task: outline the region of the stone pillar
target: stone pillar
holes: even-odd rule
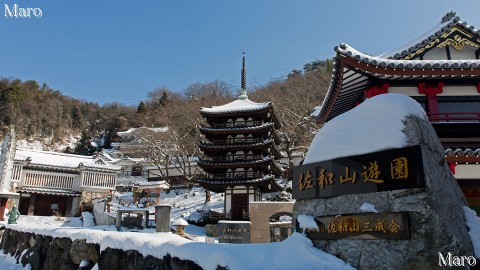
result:
[[[116,220],[115,224],[117,231],[120,231],[121,227],[122,212],[118,210],[117,209],[116,216]]]
[[[170,222],[171,216],[170,218],[171,206],[169,205],[157,205],[156,207],[155,205],[155,210],[156,232],[170,232]]]

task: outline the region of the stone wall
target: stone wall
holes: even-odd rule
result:
[[[151,269],[164,270],[172,270],[176,269],[195,270],[202,268],[190,260],[184,260],[168,255],[162,258],[158,258],[151,256],[144,256],[137,251],[133,250],[121,250],[108,248],[101,252],[99,245],[88,243],[83,239],[77,240],[73,240],[69,238],[55,238],[7,229],[3,232],[3,236],[0,245],[0,249],[16,258],[18,263],[25,265],[30,264],[32,270],[52,269],[61,270],[90,270],[97,263],[98,269],[117,270],[147,270]],[[80,268],[80,264],[84,259],[90,263],[87,266]],[[224,269],[220,267],[216,269]]]
[[[250,243],[267,243],[271,242],[270,227],[270,222],[269,218],[273,215],[280,212],[285,212],[292,213],[294,202],[251,202],[249,211],[250,213],[250,220],[251,224],[250,231]]]

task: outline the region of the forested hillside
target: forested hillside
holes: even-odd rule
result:
[[[159,88],[150,92],[147,99],[142,101],[136,106],[127,106],[114,102],[102,105],[65,96],[58,90],[52,89],[45,84],[41,85],[34,81],[25,81],[4,78],[0,80],[0,129],[2,138],[8,126],[14,125],[19,139],[38,140],[48,138],[51,144],[61,144],[65,138],[74,135],[83,137],[75,148],[65,150],[82,154],[90,154],[97,149],[88,145],[91,138],[103,138],[101,147],[109,148],[112,141],[116,140],[116,132],[133,127],[169,126],[172,136],[171,141],[184,151],[192,155],[197,154],[195,141],[200,139],[196,126],[202,123],[199,112],[199,108],[224,104],[235,99],[237,95],[236,91],[223,81],[216,80],[212,82],[192,84],[181,92],[175,91],[165,88]],[[306,147],[310,141],[316,128],[314,122],[309,116],[315,106],[321,103],[331,75],[331,61],[313,61],[305,65],[303,70],[294,70],[285,78],[274,80],[264,85],[248,88],[249,99],[257,102],[273,101],[275,109],[283,124],[281,133],[284,143],[282,148],[286,150]]]

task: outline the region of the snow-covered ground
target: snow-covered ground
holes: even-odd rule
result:
[[[228,265],[232,269],[354,269],[349,265],[333,256],[314,248],[310,240],[299,233],[295,233],[285,241],[278,243],[254,244],[246,244],[242,245],[210,243],[191,241],[171,233],[156,233],[154,229],[147,229],[136,232],[121,231],[117,232],[115,226],[91,226],[91,216],[87,214],[83,216],[86,224],[82,223],[81,218],[61,218],[55,217],[21,216],[17,225],[6,225],[4,221],[0,225],[5,225],[20,231],[26,231],[46,235],[68,237],[74,239],[85,239],[89,242],[99,244],[102,251],[108,247],[127,250],[131,249],[136,250],[145,255],[152,255],[160,258],[169,253],[177,257],[194,261],[205,269],[214,269],[218,265]],[[168,194],[161,194],[162,202],[177,206],[172,209],[172,220],[189,213],[195,213],[198,208],[204,209],[205,193],[198,189],[190,191],[179,191],[177,196],[174,190]],[[465,217],[475,249],[475,254],[479,254],[480,240],[480,218],[471,210],[465,207]],[[0,269],[30,269],[29,265],[24,268],[16,264],[15,259],[5,255],[0,250]],[[212,194],[211,201],[206,207],[217,209],[223,207],[223,199],[221,194]],[[205,228],[190,225],[186,229],[187,233],[199,236],[196,240],[202,240],[200,236],[205,236]],[[301,227],[310,228],[310,220],[305,216]],[[129,194],[124,194],[124,201]]]
[[[145,256],[150,255],[160,258],[168,253],[179,258],[192,260],[205,269],[215,269],[219,265],[227,265],[232,269],[354,269],[336,257],[314,248],[310,240],[299,233],[295,233],[285,241],[277,243],[255,244],[219,244],[191,241],[171,233],[156,233],[152,230],[145,230],[138,232],[126,232],[106,231],[104,226],[96,226],[88,228],[84,228],[79,218],[34,217],[30,216],[21,216],[16,225],[5,225],[19,231],[24,231],[56,237],[68,237],[72,239],[85,239],[89,243],[95,243],[100,245],[100,249],[104,250],[108,247],[126,250],[136,250]],[[3,256],[0,265],[0,269],[22,269],[13,259]]]

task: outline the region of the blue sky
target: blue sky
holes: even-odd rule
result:
[[[361,51],[375,55],[392,50],[414,39],[434,26],[446,12],[453,10],[465,21],[480,29],[480,0],[447,1],[443,0],[364,1],[350,0],[337,1],[289,0],[196,1],[176,0],[169,1],[85,0],[2,0],[1,4],[0,29],[1,34],[0,47],[2,54],[0,65],[0,77],[37,80],[72,97],[100,103],[117,102],[134,105],[146,97],[148,92],[158,87],[166,87],[174,91],[181,91],[191,84],[197,82],[207,82],[217,79],[226,81],[235,89],[239,89],[242,51],[247,53],[247,72],[248,84],[261,84],[285,75],[294,68],[300,69],[306,62],[333,57],[333,48],[340,43],[345,42]],[[15,3],[20,7],[37,7],[42,9],[43,15],[40,19],[24,19],[4,18],[4,4],[12,8]]]

